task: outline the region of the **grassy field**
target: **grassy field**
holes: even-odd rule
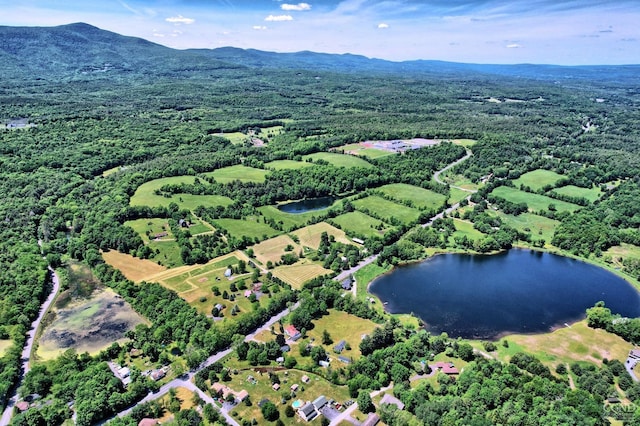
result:
[[[348,387],[335,385],[315,374],[299,370],[287,370],[278,372],[281,388],[277,391],[273,390],[267,373],[258,373],[252,369],[239,370],[237,375],[232,375],[232,381],[223,383],[235,391],[245,390],[249,393],[252,405],[248,406],[244,403],[240,403],[229,412],[238,421],[246,420],[250,421],[254,419],[260,424],[268,424],[262,414],[258,402],[265,398],[274,403],[280,412],[280,418],[285,424],[290,425],[305,424],[300,417],[287,418],[284,413],[285,404],[292,404],[295,400],[312,401],[322,395],[342,403],[349,399]],[[299,388],[294,397],[282,404],[283,394],[291,395],[290,387],[294,384],[298,384]],[[303,383],[301,379],[306,374],[311,380],[307,383]],[[255,384],[249,383],[248,378],[251,374],[256,380]],[[309,424],[319,425],[321,421],[317,418]],[[234,362],[227,362],[229,367],[234,368]]]
[[[144,280],[147,277],[163,271],[167,269],[150,260],[136,258],[128,254],[121,253],[114,250],[112,250],[101,254],[106,263],[121,271],[127,279],[137,282]]]
[[[590,188],[584,188],[571,185],[566,186],[554,189],[553,192],[568,196],[575,197],[581,197],[585,198],[591,202],[598,200],[602,194],[602,190],[598,187]]]
[[[165,266],[169,268],[173,268],[184,265],[180,251],[180,247],[176,241],[153,241],[148,244],[154,253],[152,260],[160,265]]]
[[[467,148],[468,148],[476,144],[477,141],[472,139],[456,139],[452,141],[454,144],[463,146]]]
[[[379,220],[358,211],[355,211],[346,213],[331,219],[334,222],[340,226],[344,230],[363,235],[366,237],[379,236],[383,235],[390,227],[390,226]],[[383,226],[381,230],[376,229],[381,225]]]
[[[406,201],[411,201],[415,207],[431,209],[435,210],[440,208],[446,199],[446,196],[426,189],[411,185],[399,183],[397,184],[390,184],[377,188],[384,194],[397,200]]]
[[[352,143],[354,144],[349,144],[336,148],[338,150],[342,150],[346,153],[349,154],[362,156],[366,156],[371,159],[373,159],[396,154],[392,152],[374,148],[369,148],[364,145],[360,143]]]
[[[11,340],[0,340],[0,358],[4,356],[7,350],[13,345],[13,341]]]
[[[296,229],[305,226],[311,218],[320,214],[325,211],[313,211],[297,214],[283,212],[274,206],[264,206],[257,208],[265,218],[272,219],[283,226],[283,229],[287,230]],[[332,205],[334,206],[342,201],[337,201]]]
[[[219,205],[228,206],[234,202],[226,196],[210,195],[174,194],[169,197],[155,195],[154,191],[165,185],[182,183],[193,184],[195,178],[192,176],[179,176],[177,177],[162,178],[150,181],[143,184],[139,187],[131,198],[130,204],[134,206],[167,206],[173,202],[179,205],[181,209],[185,209],[192,210],[201,205],[208,207],[214,207]]]
[[[420,213],[418,210],[396,203],[387,200],[378,196],[370,196],[365,198],[353,201],[353,205],[358,209],[366,209],[378,216],[385,219],[385,221],[393,217],[402,222],[407,223],[414,221],[419,217]]]
[[[508,225],[520,231],[530,233],[533,239],[544,239],[547,244],[552,240],[555,228],[559,223],[559,221],[530,213],[523,213],[517,216],[509,215],[497,211],[498,216]]]
[[[337,365],[341,363],[337,358],[338,354],[333,351],[333,347],[343,339],[350,345],[351,350],[344,350],[340,355],[357,360],[362,356],[359,347],[363,335],[371,333],[377,326],[374,322],[340,311],[329,309],[329,315],[324,316],[317,320],[313,321],[314,328],[307,331],[307,337],[315,339],[315,344],[320,344],[322,341],[322,334],[324,330],[328,331],[334,343],[327,345],[322,345],[325,349],[332,359],[332,364]]]
[[[216,136],[224,137],[225,138],[229,140],[232,144],[237,145],[242,144],[245,142],[250,141],[250,137],[248,135],[241,132],[229,132],[231,133],[216,134]]]
[[[292,233],[294,235],[298,237],[300,241],[300,245],[312,248],[312,249],[317,250],[320,244],[321,239],[321,235],[324,231],[330,236],[334,236],[336,241],[346,244],[352,244],[343,231],[325,222],[321,222],[316,224],[304,227]]]
[[[300,161],[288,160],[277,160],[265,164],[265,168],[276,170],[283,170],[288,169],[297,170],[308,167],[312,167],[313,163],[304,162]]]
[[[633,258],[640,259],[640,247],[625,243],[621,243],[620,245],[611,247],[604,253],[604,257],[608,256],[611,258],[611,262],[614,267],[618,269],[622,269],[623,267],[621,260],[629,258]]]
[[[319,160],[323,160],[337,167],[363,167],[365,168],[374,167],[372,164],[363,159],[356,156],[336,153],[326,152],[317,152],[319,153],[310,154],[303,157],[303,159],[311,158],[314,161]]]
[[[473,227],[473,223],[463,220],[454,218],[454,223],[456,230],[453,234],[451,238],[467,236],[466,237],[471,240],[477,240],[482,238],[486,235],[477,230]]]
[[[155,218],[151,218],[149,219],[140,219],[127,221],[123,224],[132,228],[145,241],[153,240],[155,235],[166,232],[168,235],[159,239],[172,240],[174,237],[168,224],[167,219]]]
[[[236,165],[232,166],[226,167],[205,174],[214,178],[219,183],[226,184],[238,180],[242,182],[264,182],[268,171],[266,170],[249,167],[242,165]]]
[[[283,266],[276,267],[272,272],[274,276],[275,276],[289,284],[296,289],[301,289],[303,284],[308,281],[317,277],[333,273],[333,271],[324,268],[320,265],[307,260],[308,259],[303,259],[302,261],[293,265]]]
[[[509,344],[509,348],[504,348],[501,344],[497,344],[499,358],[506,361],[515,353],[521,351],[529,352],[535,355],[544,363],[554,370],[557,363],[570,363],[576,361],[586,361],[600,364],[605,357],[610,360],[617,359],[624,363],[630,350],[634,348],[632,344],[615,335],[600,329],[592,329],[588,327],[585,320],[573,324],[569,327],[560,328],[550,333],[531,335],[509,335],[505,337]]]
[[[374,262],[370,264],[365,266],[357,271],[354,275],[355,280],[357,285],[356,296],[358,299],[363,300],[369,296],[367,289],[368,285],[377,277],[391,270],[393,268],[390,266],[383,267]]]
[[[514,180],[514,185],[518,188],[522,185],[529,186],[532,190],[536,191],[548,185],[553,185],[559,180],[563,178],[563,175],[561,175],[552,171],[542,169],[538,169],[521,175],[518,179]]]
[[[503,198],[514,203],[526,203],[530,211],[548,210],[549,205],[553,204],[559,212],[567,211],[572,212],[580,208],[578,205],[558,200],[542,195],[525,192],[514,188],[503,186],[495,188],[492,192],[493,195]]]
[[[255,218],[249,218],[245,220],[235,219],[218,219],[214,222],[214,226],[227,231],[232,236],[236,238],[241,238],[245,236],[253,239],[257,238],[262,239],[268,238],[276,235],[280,232],[272,228],[267,224],[260,222]]]
[[[122,342],[126,340],[125,335],[126,331],[134,328],[137,324],[144,323],[144,319],[133,310],[121,297],[111,290],[98,290],[88,299],[83,298],[72,301],[61,309],[56,309],[56,315],[54,321],[44,329],[42,336],[38,344],[37,355],[39,359],[48,360],[55,358],[68,349],[73,348],[79,353],[88,352],[93,355],[109,346],[115,341]]]
[[[296,243],[287,235],[281,235],[276,237],[268,239],[256,245],[252,246],[256,259],[265,266],[268,261],[270,261],[275,264],[276,262],[280,261],[282,255],[286,254],[285,248],[289,245],[293,247],[293,250],[288,251],[298,255],[302,248],[302,246]]]

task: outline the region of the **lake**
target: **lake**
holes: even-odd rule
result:
[[[321,210],[331,206],[335,202],[336,198],[328,196],[326,197],[322,197],[306,199],[287,203],[278,205],[277,208],[281,211],[287,213],[299,214],[317,210]]]
[[[640,294],[626,281],[603,269],[584,262],[552,254],[519,249],[513,249],[496,255],[472,255],[450,254],[439,255],[422,262],[400,267],[372,282],[369,291],[380,298],[389,313],[413,313],[424,321],[427,329],[433,333],[447,332],[451,337],[494,339],[505,333],[539,333],[584,318],[585,310],[601,300],[615,313],[630,317],[640,316]]]

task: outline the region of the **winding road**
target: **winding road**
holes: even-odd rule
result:
[[[34,342],[38,332],[41,323],[58,293],[60,288],[60,283],[59,278],[52,266],[48,266],[51,276],[52,289],[49,295],[45,301],[41,306],[38,317],[32,322],[30,330],[27,333],[27,339],[22,354],[22,372],[15,390],[13,394],[10,398],[0,420],[0,425],[4,426],[10,423],[13,412],[13,408],[18,401],[20,397],[18,390],[22,383],[24,376],[29,372],[30,368],[29,362],[31,358]]]

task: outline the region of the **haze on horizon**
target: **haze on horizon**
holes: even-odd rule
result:
[[[139,37],[174,48],[213,48],[229,46],[279,52],[311,51],[329,53],[349,53],[396,61],[419,59],[502,64],[525,63],[570,65],[640,64],[640,36],[636,30],[640,17],[640,3],[636,0],[441,0],[306,0],[302,2],[283,0],[108,0],[93,3],[82,0],[23,0],[18,4],[13,1],[0,0],[2,11],[0,25],[21,26],[52,26],[82,22],[125,35]]]

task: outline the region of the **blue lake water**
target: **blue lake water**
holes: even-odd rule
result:
[[[453,337],[492,339],[509,332],[524,333],[548,332],[551,328],[585,318],[585,310],[601,300],[615,313],[630,317],[640,316],[640,294],[626,281],[603,269],[587,263],[553,254],[517,249],[495,255],[472,255],[450,254],[439,255],[422,262],[400,267],[372,282],[369,291],[386,303],[385,308],[392,313],[413,313],[424,321],[427,329],[433,333],[446,332]]]
[[[287,203],[278,205],[277,208],[281,211],[287,213],[299,214],[317,210],[321,210],[331,206],[335,202],[336,198],[328,196],[329,197],[322,197],[306,199]]]

